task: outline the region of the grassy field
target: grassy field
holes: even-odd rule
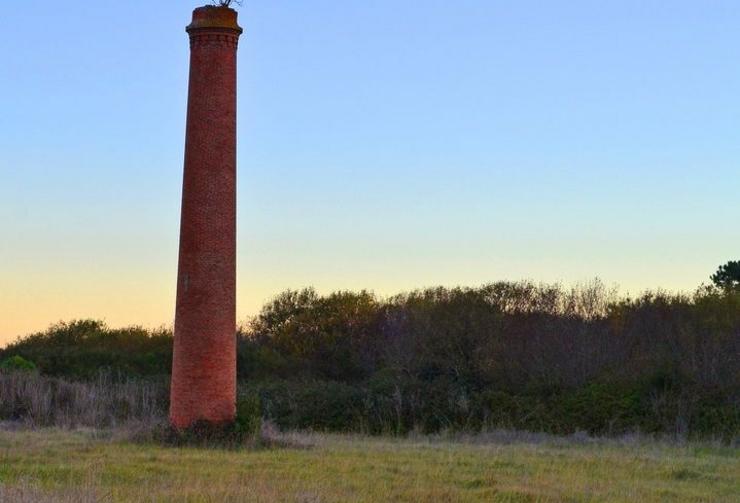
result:
[[[740,494],[740,450],[697,444],[677,445],[640,441],[598,441],[574,438],[567,439],[499,433],[465,439],[424,438],[399,440],[343,436],[294,434],[280,437],[290,447],[244,450],[177,448],[135,444],[95,432],[33,431],[0,431],[0,501],[24,502],[69,501],[253,501],[257,502],[484,501],[518,502],[541,501],[622,501],[626,502],[691,501],[722,502],[738,501]]]

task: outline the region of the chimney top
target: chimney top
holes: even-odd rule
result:
[[[206,29],[225,30],[234,30],[241,34],[242,28],[237,25],[237,13],[233,8],[209,5],[194,9],[193,13],[192,22],[185,30],[189,33],[194,30]]]

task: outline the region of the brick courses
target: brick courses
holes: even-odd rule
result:
[[[192,23],[186,28],[190,38],[191,51],[181,221],[170,413],[170,422],[177,428],[186,428],[201,419],[216,424],[234,421],[236,396],[236,143],[236,55],[238,39],[242,31],[237,24],[237,13],[229,8],[208,6],[194,9]]]

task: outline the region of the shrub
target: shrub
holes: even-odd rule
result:
[[[262,413],[259,396],[256,392],[250,392],[240,396],[237,401],[236,412],[235,428],[237,432],[249,435],[257,435],[261,429],[262,421]]]
[[[171,446],[176,447],[228,448],[234,448],[257,445],[259,441],[258,432],[250,432],[242,430],[237,423],[216,424],[206,421],[199,421],[184,429],[177,429],[168,424],[162,425],[149,440]]]
[[[110,329],[103,322],[94,320],[80,320],[67,323],[60,323],[52,326],[46,331],[33,334],[18,340],[0,351],[0,359],[14,355],[33,361],[42,374],[50,376],[94,380],[102,370],[113,376],[136,377],[151,377],[169,374],[171,368],[172,336],[170,332],[165,330],[148,331],[138,327],[132,327],[120,329]]]
[[[36,365],[32,362],[20,356],[16,355],[5,359],[0,362],[0,370],[7,371],[25,371],[27,372],[36,370]]]

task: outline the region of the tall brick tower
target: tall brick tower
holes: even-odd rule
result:
[[[227,7],[206,6],[194,9],[192,22],[187,28],[191,50],[184,167],[173,362],[171,386],[170,421],[177,428],[185,428],[200,420],[216,423],[231,422],[235,417],[236,387],[236,148],[236,55],[238,40],[242,30],[237,23],[237,12]]]

